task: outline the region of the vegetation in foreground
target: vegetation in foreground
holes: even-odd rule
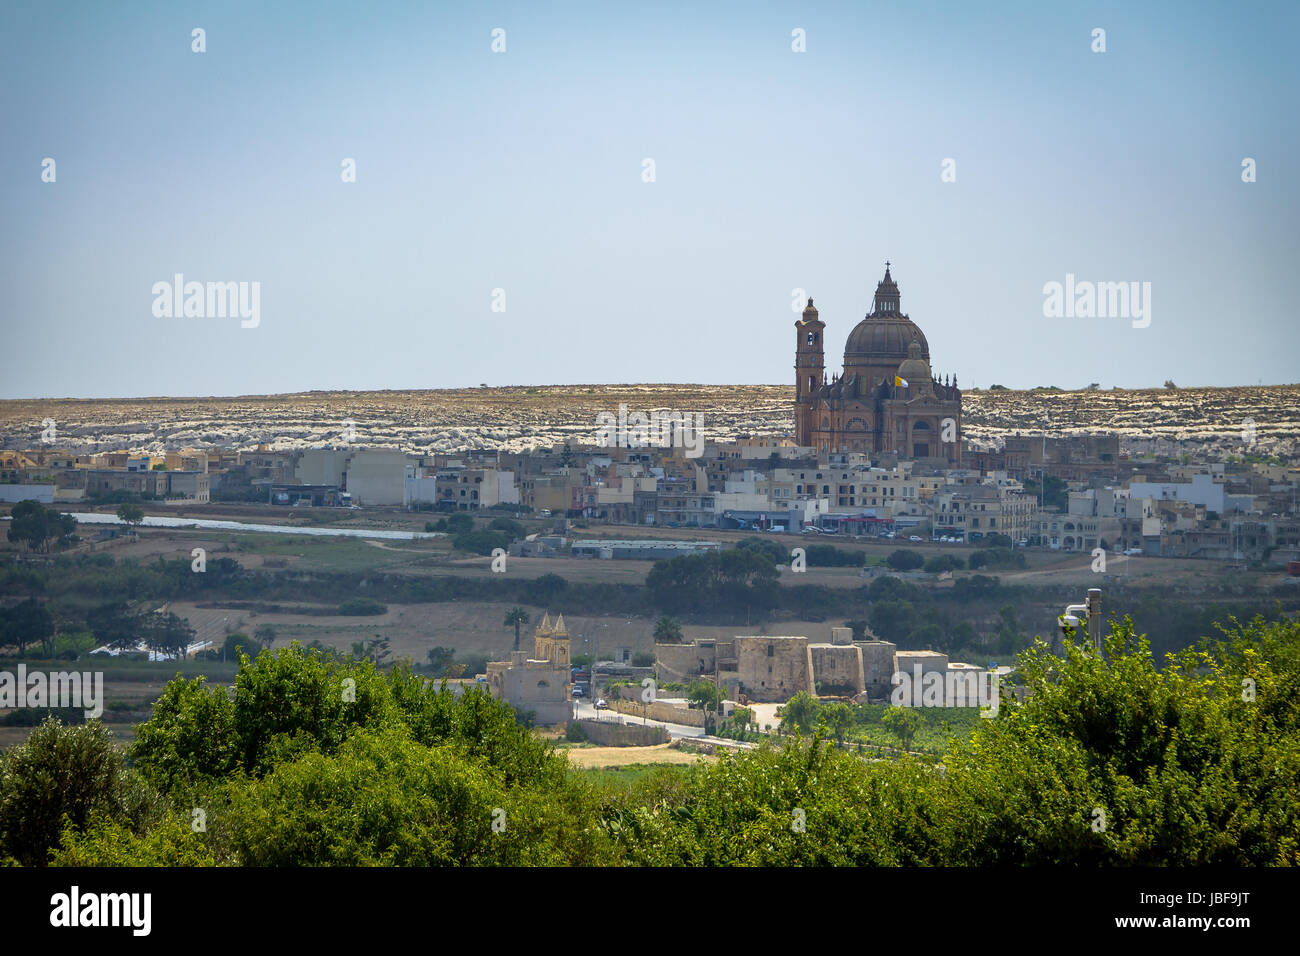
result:
[[[996,719],[982,720],[968,741],[954,741],[942,759],[866,760],[815,735],[687,769],[613,781],[572,770],[561,753],[517,724],[512,710],[477,690],[458,696],[399,668],[385,675],[370,662],[291,647],[241,660],[233,694],[198,679],[172,681],[125,756],[97,720],[73,727],[50,720],[0,759],[0,859],[24,865],[1028,865],[1294,865],[1300,862],[1300,622],[1287,620],[1236,625],[1219,640],[1170,656],[1161,669],[1129,623],[1113,625],[1104,657],[1068,642],[1059,657],[1040,642],[1020,657],[1020,673],[1031,694],[1022,704],[1005,699]]]

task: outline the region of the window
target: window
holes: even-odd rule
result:
[[[774,657],[774,645],[769,644],[767,648],[767,657]]]

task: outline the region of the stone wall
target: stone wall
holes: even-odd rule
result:
[[[896,643],[885,641],[866,641],[856,643],[862,653],[864,688],[869,697],[877,699],[889,697],[893,687],[891,680],[894,670],[894,657],[897,650]]]
[[[656,643],[654,647],[656,659],[656,667],[661,683],[677,682],[686,683],[699,679],[701,675],[712,675],[716,665],[716,648],[713,644],[699,645],[693,643],[673,644]]]
[[[629,716],[646,717],[651,720],[656,720],[696,727],[704,727],[704,711],[683,706],[679,707],[668,701],[658,700],[645,704],[638,700],[610,699],[609,704],[612,709]]]
[[[735,640],[736,654],[736,673],[740,685],[751,700],[759,702],[784,702],[800,691],[814,693],[807,638],[800,636],[737,636]]]
[[[861,649],[851,644],[845,646],[834,644],[813,644],[808,649],[815,684],[822,685],[823,693],[830,693],[830,687],[850,687],[855,694],[864,690],[863,664]]]
[[[582,719],[576,722],[586,734],[589,741],[600,746],[631,747],[636,746],[650,746],[669,742],[671,736],[664,727],[635,724],[625,724],[608,721]]]

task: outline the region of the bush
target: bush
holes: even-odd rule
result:
[[[810,545],[806,548],[807,564],[811,567],[863,567],[864,556],[862,552],[853,550],[846,550],[827,545]]]
[[[949,571],[965,568],[965,561],[951,554],[942,554],[929,558],[924,565],[925,572],[937,574]]]
[[[386,605],[372,599],[363,597],[356,597],[343,602],[338,606],[338,614],[346,616],[375,616],[385,614],[388,609]]]
[[[60,846],[65,817],[74,827],[84,827],[95,812],[116,816],[121,812],[121,783],[122,757],[112,743],[112,734],[97,720],[78,726],[65,726],[52,717],[32,732],[27,741],[0,757],[0,859],[8,855],[24,866],[45,866],[51,850]]]
[[[971,570],[987,567],[992,568],[1017,569],[1026,567],[1026,559],[1023,551],[1003,548],[989,548],[973,552],[970,556],[969,563]]]
[[[587,742],[589,737],[585,729],[579,721],[572,721],[567,724],[565,735],[565,739],[570,742],[577,743]]]
[[[493,519],[488,526],[488,530],[493,531],[499,531],[505,533],[513,540],[521,538],[525,536],[523,525],[519,522],[508,518],[500,517]]]
[[[632,663],[634,667],[652,667],[655,663],[655,654],[648,652],[638,652],[633,654]]]
[[[508,549],[511,539],[510,535],[500,531],[480,531],[455,534],[452,539],[453,545],[456,550],[482,555],[491,555],[495,549]]]
[[[778,542],[769,538],[763,538],[755,536],[750,536],[738,541],[736,547],[757,553],[762,555],[774,564],[782,564],[789,560],[789,550]]]
[[[892,552],[885,561],[891,569],[902,571],[921,569],[924,563],[924,558],[917,551],[906,549],[899,549]]]

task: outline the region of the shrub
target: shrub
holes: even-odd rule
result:
[[[924,565],[925,572],[938,574],[948,571],[965,568],[965,562],[960,558],[950,554],[942,554],[929,558]]]
[[[385,614],[388,609],[386,605],[372,599],[363,597],[355,597],[341,603],[338,608],[338,614],[346,616],[375,616]]]
[[[907,549],[899,549],[892,552],[886,560],[887,565],[894,570],[904,571],[918,569],[923,566],[924,560],[920,553]]]
[[[456,550],[482,555],[491,555],[495,549],[507,549],[512,539],[509,534],[499,531],[480,531],[455,534],[452,539],[453,545]]]
[[[9,856],[26,866],[46,865],[51,850],[59,846],[65,818],[75,827],[84,827],[95,812],[116,816],[121,812],[121,755],[113,745],[111,733],[98,719],[79,726],[65,726],[52,717],[32,732],[27,741],[0,757],[0,857]]]

